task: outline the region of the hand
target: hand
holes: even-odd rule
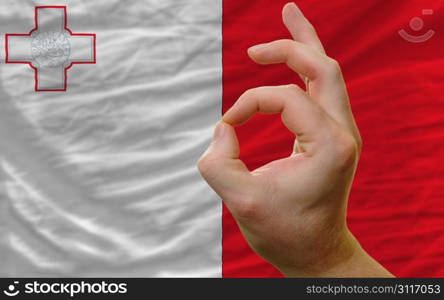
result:
[[[245,92],[224,116],[216,127],[213,142],[198,163],[199,170],[208,183],[220,196],[236,220],[249,245],[261,256],[289,276],[391,276],[386,270],[366,254],[348,229],[346,223],[346,210],[349,193],[360,153],[361,139],[351,111],[345,84],[338,63],[326,55],[313,27],[305,18],[295,4],[286,4],[283,10],[283,21],[295,40],[279,40],[249,48],[248,53],[252,60],[260,64],[284,63],[307,81],[307,92],[293,84],[285,86],[255,88]],[[284,125],[296,135],[295,149],[289,157],[274,161],[250,172],[239,158],[239,146],[233,126],[244,123],[257,112],[272,114],[281,113]]]

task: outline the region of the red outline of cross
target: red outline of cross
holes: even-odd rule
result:
[[[36,6],[35,9],[35,14],[34,18],[35,22],[35,27],[27,34],[5,34],[5,44],[6,56],[5,63],[12,64],[28,64],[35,72],[35,92],[49,92],[53,91],[62,92],[66,92],[68,83],[68,76],[67,71],[75,64],[96,64],[96,34],[90,33],[73,33],[68,27],[67,6]],[[64,89],[38,89],[38,68],[32,65],[32,61],[9,61],[8,40],[9,36],[31,36],[34,31],[38,30],[38,9],[43,9],[47,8],[64,8],[64,29],[69,32],[71,36],[93,36],[93,61],[89,62],[71,62],[71,64],[64,69]]]

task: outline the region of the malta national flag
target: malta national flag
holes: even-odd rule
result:
[[[290,37],[281,21],[281,10],[286,0],[151,0],[133,1],[111,0],[1,0],[0,5],[0,45],[3,49],[0,67],[0,277],[60,276],[229,277],[281,277],[278,271],[251,251],[229,213],[197,172],[196,161],[209,144],[214,125],[245,90],[263,85],[302,84],[299,78],[284,66],[258,66],[248,59],[246,49],[255,44]],[[326,0],[299,0],[297,4],[314,25],[329,55],[340,62],[349,90],[352,106],[365,144],[349,204],[348,221],[351,229],[367,251],[397,276],[444,276],[444,258],[444,97],[444,1]],[[241,157],[250,169],[287,155],[293,144],[293,135],[285,129],[278,116],[257,116],[237,130],[241,145]]]

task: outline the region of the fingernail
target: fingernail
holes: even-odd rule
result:
[[[270,44],[268,43],[262,43],[264,44],[259,44],[251,47],[247,50],[249,51],[255,51],[260,50],[265,48]]]
[[[224,123],[223,125],[223,121],[221,121],[216,125],[213,136],[213,140],[216,141],[222,138],[225,133],[226,129]]]
[[[303,13],[302,12],[297,5],[293,2],[292,2],[288,4],[288,6],[292,11],[295,15],[303,16]]]

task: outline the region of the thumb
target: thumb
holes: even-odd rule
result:
[[[222,121],[216,125],[212,142],[207,150],[198,161],[198,167],[200,172],[209,185],[225,200],[232,196],[247,190],[251,179],[250,173],[243,162],[239,158],[239,143],[234,128],[230,125]]]

